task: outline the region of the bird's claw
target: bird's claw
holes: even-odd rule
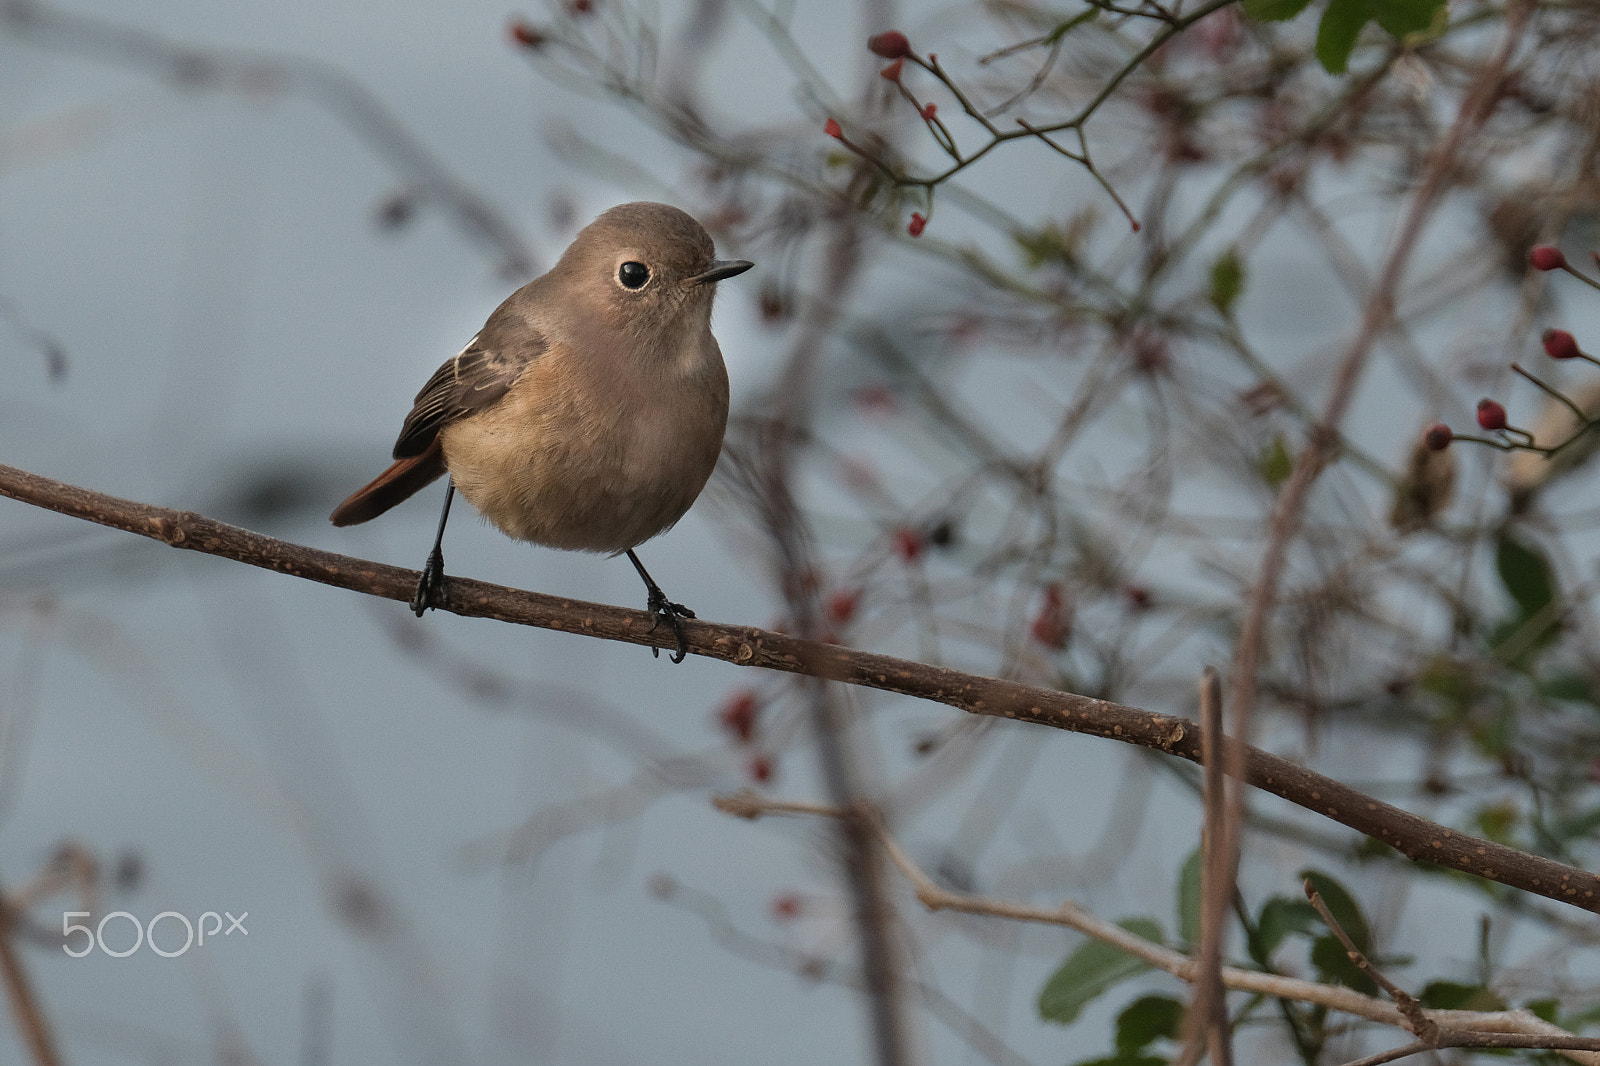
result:
[[[417,617],[421,618],[426,610],[443,605],[446,599],[442,551],[436,547],[430,554],[421,573],[415,593],[409,605]]]
[[[670,659],[675,664],[679,664],[686,658],[688,651],[687,636],[682,623],[684,619],[693,619],[697,617],[693,611],[681,604],[669,601],[659,588],[651,588],[649,592],[647,607],[652,616],[652,624],[648,632],[654,632],[664,618],[667,622],[676,638],[677,649]],[[660,648],[652,647],[653,657],[659,657]]]

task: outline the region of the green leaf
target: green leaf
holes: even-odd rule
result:
[[[1482,808],[1475,817],[1478,829],[1485,837],[1494,842],[1514,846],[1513,833],[1520,819],[1519,811],[1514,802],[1506,799],[1498,803]]]
[[[1556,584],[1553,570],[1546,556],[1537,548],[1523,543],[1504,533],[1497,538],[1496,567],[1503,585],[1517,605],[1524,620],[1542,610],[1554,600],[1556,595]]]
[[[1378,991],[1377,985],[1357,964],[1350,956],[1343,944],[1332,933],[1317,938],[1313,941],[1310,959],[1323,982],[1337,982],[1368,995],[1375,995]]]
[[[1202,873],[1203,864],[1201,851],[1197,848],[1191,853],[1182,866],[1179,878],[1176,904],[1179,940],[1185,945],[1192,946],[1199,943],[1201,935]]]
[[[1320,20],[1315,48],[1317,58],[1327,72],[1334,75],[1346,73],[1349,59],[1362,29],[1370,19],[1372,14],[1367,0],[1332,0]]]
[[[1478,986],[1446,981],[1433,981],[1428,984],[1417,997],[1422,1006],[1433,1009],[1487,1011],[1501,1011],[1506,1009],[1505,1003],[1491,990]]]
[[[1244,265],[1235,248],[1230,246],[1213,264],[1210,277],[1210,302],[1225,316],[1231,315],[1233,305],[1243,290],[1245,281]]]
[[[1013,233],[1013,238],[1023,253],[1024,261],[1028,269],[1037,269],[1049,261],[1066,261],[1070,254],[1064,243],[1060,230],[1053,226],[1048,225],[1036,231]]]
[[[1538,680],[1536,688],[1540,695],[1550,699],[1594,705],[1596,700],[1588,678],[1577,673],[1561,673]]]
[[[1263,449],[1258,462],[1258,472],[1274,491],[1289,477],[1293,469],[1293,459],[1281,434]]]
[[[1170,997],[1158,995],[1147,995],[1135,1000],[1118,1015],[1116,1021],[1116,1046],[1121,1057],[1140,1051],[1158,1039],[1178,1039],[1182,1031],[1185,1008],[1183,1003]]]
[[[1530,1001],[1522,1005],[1522,1009],[1528,1010],[1543,1020],[1555,1024],[1559,1024],[1560,1001],[1554,997]]]
[[[1243,0],[1243,9],[1248,16],[1259,21],[1269,22],[1287,20],[1293,18],[1309,6],[1310,0]]]
[[[1418,676],[1418,684],[1424,690],[1442,698],[1459,710],[1466,708],[1476,699],[1479,687],[1470,665],[1442,654],[1433,657],[1423,667]]]
[[[1424,32],[1431,29],[1441,8],[1445,7],[1446,0],[1371,0],[1372,15],[1382,28],[1398,39],[1402,39],[1411,34]]]
[[[1371,957],[1371,943],[1369,926],[1353,896],[1338,882],[1329,875],[1312,869],[1305,869],[1298,874],[1304,880],[1310,881],[1333,917],[1363,954]]]
[[[1600,1005],[1592,1005],[1575,1013],[1563,1015],[1559,1024],[1573,1033],[1579,1033],[1584,1029],[1600,1021]]]
[[[1067,1026],[1075,1021],[1085,1006],[1115,985],[1150,968],[1149,964],[1102,941],[1088,940],[1073,951],[1046,983],[1038,996],[1038,1010],[1043,1019]],[[1163,941],[1160,925],[1150,918],[1130,918],[1116,923],[1126,930],[1160,945]]]
[[[1319,926],[1320,920],[1315,910],[1307,900],[1279,896],[1269,899],[1263,906],[1258,917],[1258,938],[1264,957],[1270,957],[1290,932],[1310,935]]]

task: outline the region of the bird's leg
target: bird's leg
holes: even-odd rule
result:
[[[454,493],[453,478],[447,482],[447,491],[440,518],[435,541],[421,574],[414,596],[409,605],[419,619],[429,607],[436,607],[445,601],[444,566],[442,551],[442,540]]]
[[[648,597],[647,609],[654,617],[649,631],[653,632],[662,620],[666,620],[673,632],[677,643],[677,651],[671,658],[675,664],[683,661],[688,651],[686,634],[682,623],[684,619],[695,619],[695,613],[681,604],[670,602],[645,569],[631,548],[625,553],[646,585]],[[659,648],[652,647],[652,656],[659,656]]]

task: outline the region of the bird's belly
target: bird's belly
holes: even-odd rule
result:
[[[492,408],[445,428],[440,434],[447,466],[458,490],[486,518],[510,537],[564,549],[615,553],[626,550],[672,527],[688,509],[709,477],[720,450],[723,418],[656,416],[599,424],[584,412],[592,405],[568,404],[546,397],[540,402],[522,402],[513,394]]]

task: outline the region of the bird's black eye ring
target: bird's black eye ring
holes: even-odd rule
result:
[[[650,270],[645,264],[635,261],[628,261],[621,264],[618,270],[618,281],[625,289],[634,290],[642,288],[650,279]]]

